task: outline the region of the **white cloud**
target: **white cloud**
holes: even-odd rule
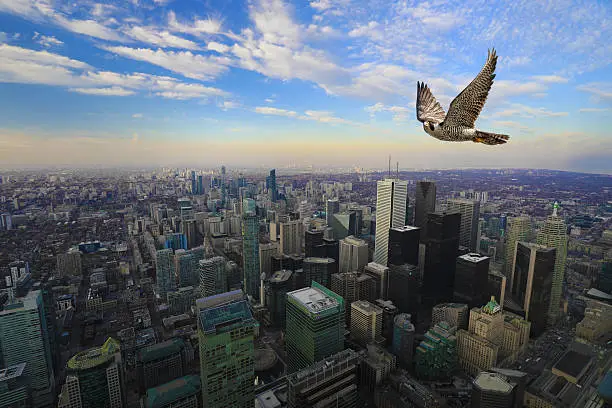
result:
[[[537,76],[533,76],[532,78],[539,81],[546,83],[567,83],[568,79],[564,77],[556,75],[539,75]]]
[[[604,108],[581,108],[580,107],[579,112],[584,113],[592,113],[607,112],[611,110],[612,109]]]
[[[524,66],[529,64],[533,61],[530,57],[526,56],[518,56],[514,57],[506,56],[501,56],[499,59],[500,65],[503,66],[511,67],[516,66]]]
[[[108,88],[73,88],[69,89],[70,91],[89,95],[108,96],[129,96],[135,94],[135,92],[130,90],[125,89],[120,87],[112,87]]]
[[[504,128],[511,128],[516,129],[522,131],[529,131],[533,130],[530,127],[526,126],[514,121],[492,121],[493,125],[496,126]]]
[[[495,112],[490,116],[497,117],[504,117],[517,116],[529,118],[540,117],[558,117],[567,116],[569,112],[554,112],[542,107],[536,108],[520,104],[511,104],[510,108]]]
[[[373,40],[381,40],[383,37],[383,33],[378,29],[379,23],[375,21],[371,21],[365,25],[360,25],[348,32],[350,37],[367,37]]]
[[[405,121],[410,115],[415,114],[415,107],[399,106],[392,105],[390,106],[386,105],[380,102],[376,103],[376,104],[366,107],[365,111],[369,112],[372,117],[379,112],[388,112],[393,114],[393,120],[398,122]]]
[[[330,0],[315,0],[317,1],[312,1],[309,3],[311,7],[319,11],[324,11],[332,7]]]
[[[297,117],[297,112],[294,111],[277,108],[271,107],[255,107],[254,112],[266,115],[271,115],[291,117]]]
[[[298,45],[300,41],[300,30],[299,26],[295,24],[290,14],[289,6],[281,0],[259,0],[257,4],[250,5],[250,17],[254,24],[256,29],[262,36],[262,40],[271,44],[289,46],[293,47]]]
[[[191,23],[182,23],[177,20],[176,15],[174,11],[170,11],[168,14],[168,26],[171,31],[194,35],[197,36],[207,35],[220,33],[222,26],[221,22],[213,19],[196,19]]]
[[[123,39],[115,31],[101,24],[94,20],[71,20],[59,15],[55,15],[54,18],[59,25],[73,32],[104,40],[113,41],[120,41]]]
[[[211,51],[215,51],[222,54],[227,53],[230,49],[230,47],[224,44],[212,41],[207,44],[207,49]]]
[[[300,117],[300,119],[311,120],[320,121],[318,122],[333,124],[344,124],[355,125],[355,123],[351,121],[342,118],[336,117],[331,112],[327,111],[312,110],[308,110],[304,112],[305,116]]]
[[[165,30],[159,30],[153,27],[132,26],[124,29],[124,33],[128,36],[138,41],[158,46],[164,48],[178,48],[194,50],[200,49],[199,47],[195,42],[176,36]]]
[[[33,40],[34,40],[39,44],[44,47],[47,48],[54,46],[59,46],[64,44],[63,41],[57,39],[56,37],[52,36],[48,36],[42,35],[37,32],[34,33]]]
[[[423,4],[413,8],[406,8],[402,11],[419,20],[424,25],[426,29],[432,30],[447,31],[457,27],[463,25],[464,19],[459,12],[444,12],[445,7],[437,8],[436,9],[429,7],[427,3],[423,3]]]
[[[589,83],[578,86],[577,89],[581,91],[586,92],[592,95],[596,101],[600,101],[605,100],[612,101],[612,83],[604,83],[598,82],[596,83]]]
[[[234,109],[239,107],[241,105],[237,102],[225,100],[218,103],[217,104],[218,107],[223,110],[226,111],[230,109]]]
[[[141,113],[136,113],[132,115],[132,118],[136,118],[138,119],[143,118],[143,114]]]

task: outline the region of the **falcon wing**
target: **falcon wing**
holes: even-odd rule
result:
[[[435,98],[428,87],[425,83],[417,82],[417,92],[416,107],[417,119],[421,122],[428,121],[437,124],[442,123],[447,115],[439,103]]]
[[[497,56],[494,48],[488,52],[488,57],[484,66],[480,72],[472,82],[451,102],[448,113],[444,124],[452,126],[463,126],[473,128],[476,121],[485,103],[494,80],[495,76],[494,72],[496,67]]]

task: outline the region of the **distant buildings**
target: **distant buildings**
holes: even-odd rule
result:
[[[408,203],[407,190],[407,182],[396,179],[386,179],[377,182],[376,226],[375,239],[374,262],[386,266],[388,263],[389,239],[389,234],[390,228],[403,227],[406,223],[406,211]]]
[[[347,272],[362,272],[364,268],[368,263],[368,245],[364,240],[356,238],[352,235],[341,240],[339,244],[339,269],[340,273]]]
[[[59,277],[70,276],[81,276],[82,272],[81,256],[81,252],[73,249],[65,253],[57,255],[57,272]]]

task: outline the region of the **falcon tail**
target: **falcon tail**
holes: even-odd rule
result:
[[[510,136],[507,135],[492,133],[476,130],[476,135],[473,140],[476,143],[481,143],[489,145],[493,145],[502,144],[506,143]]]

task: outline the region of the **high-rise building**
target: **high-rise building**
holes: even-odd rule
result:
[[[377,182],[376,226],[375,239],[374,262],[384,265],[388,265],[389,237],[389,232],[391,228],[402,227],[405,225],[406,210],[408,200],[407,193],[407,182],[396,179],[386,179]]]
[[[336,261],[336,274],[339,270],[339,259],[340,261],[339,252],[339,241],[333,239],[323,238],[323,244],[325,248],[325,253],[323,257],[331,258]]]
[[[393,340],[394,320],[395,316],[400,313],[397,307],[396,307],[391,300],[377,299],[373,302],[383,310],[383,319],[382,334],[386,341],[387,346],[391,345]]]
[[[324,234],[324,230],[307,230],[305,233],[305,257],[324,257],[325,253],[323,242]]]
[[[294,220],[280,223],[280,253],[288,255],[297,254],[302,254],[302,241],[304,234],[303,222],[300,220]]]
[[[378,344],[384,341],[382,337],[383,310],[377,306],[365,300],[359,300],[351,303],[351,312],[350,327],[351,337],[364,346],[369,343],[374,343]]]
[[[199,261],[204,259],[205,254],[204,247],[197,247],[187,251],[180,249],[175,251],[174,258],[176,274],[178,277],[179,287],[188,287],[190,286],[195,287],[199,286]]]
[[[350,349],[346,349],[329,355],[323,360],[287,376],[287,408],[334,408],[338,407],[347,408],[355,408],[359,406],[359,367],[363,359],[360,354]]]
[[[200,363],[200,371],[202,386],[202,405],[209,408],[252,408],[254,403],[254,330],[257,323],[253,317],[247,301],[239,290],[197,300],[200,311],[198,318],[198,328]]]
[[[64,384],[60,393],[58,396],[58,408],[83,408],[78,378],[72,375],[67,375]],[[26,406],[28,405],[24,402],[22,406]]]
[[[357,219],[355,211],[344,211],[334,214],[331,218],[331,224],[329,225],[332,229],[334,239],[340,240],[350,235],[357,236],[359,233],[357,226]]]
[[[168,248],[156,251],[156,278],[157,292],[162,299],[166,298],[167,292],[176,290],[177,285],[176,280],[175,266],[173,250]]]
[[[190,375],[181,377],[156,387],[148,389],[144,398],[142,408],[196,408],[200,407],[199,398],[201,391],[201,381],[199,376],[195,375]]]
[[[266,177],[266,189],[267,187],[269,197],[272,202],[276,202],[278,198],[278,193],[276,181],[276,173],[275,169],[271,169],[269,173],[269,176]]]
[[[349,236],[341,240],[339,246],[339,255],[340,259],[339,264],[339,269],[340,273],[347,272],[362,272],[368,261],[368,246],[366,242],[353,236]]]
[[[379,345],[375,344],[368,344],[366,347],[367,353],[360,367],[361,375],[361,382],[367,391],[372,392],[387,379],[390,373],[397,368],[397,357]]]
[[[423,238],[427,236],[426,230],[428,221],[427,217],[429,213],[435,212],[436,204],[436,186],[435,182],[429,181],[418,181],[416,186],[415,209],[415,216],[414,225],[421,228],[421,237]]]
[[[442,303],[444,304],[439,304],[433,307],[432,312],[432,325],[435,325],[440,322],[444,321],[448,323],[449,325],[458,329],[464,329],[468,327],[469,308],[467,304],[455,303]]]
[[[139,350],[136,355],[136,365],[138,376],[138,381],[141,393],[144,393],[147,389],[158,386],[183,376],[186,370],[184,354],[185,344],[183,340],[179,338],[175,338],[166,341],[145,347]]]
[[[197,228],[195,219],[187,219],[181,222],[181,228],[182,232],[185,236],[187,243],[187,249],[191,249],[197,247],[199,243],[199,234]]]
[[[328,199],[326,202],[326,222],[328,226],[331,226],[333,215],[339,212],[340,210],[339,200],[337,199]]]
[[[350,304],[357,300],[364,300],[373,301],[377,298],[376,283],[369,275],[357,273],[358,272],[347,272],[345,273],[333,274],[331,280],[331,290],[335,293],[342,297],[347,305],[346,314],[346,321],[349,325],[351,313],[350,308]]]
[[[16,298],[6,304],[0,312],[0,356],[3,367],[7,368],[25,363],[22,374],[26,380],[31,406],[35,408],[48,406],[52,404],[54,399],[54,375],[45,315],[44,310],[43,297],[41,291],[30,291],[24,297]]]
[[[246,294],[259,301],[260,266],[259,253],[259,220],[256,214],[252,212],[247,212],[243,218],[243,228],[242,232],[243,244],[243,252],[242,256],[243,260],[244,286]]]
[[[505,299],[506,287],[507,281],[506,276],[499,272],[494,270],[489,270],[487,284],[487,288],[486,293],[491,296],[495,296],[496,299],[499,299],[499,304],[503,307]]]
[[[460,220],[460,213],[450,213],[438,212],[428,214],[427,233],[425,244],[425,260],[423,282],[423,292],[425,303],[431,305],[438,303],[451,301],[453,297],[456,260],[458,255]]]
[[[471,408],[511,408],[515,407],[515,398],[516,384],[510,381],[504,376],[498,373],[484,372],[480,372],[476,376],[473,382],[471,397]]]
[[[387,292],[388,296],[402,313],[409,313],[416,317],[418,313],[419,306],[421,302],[421,294],[422,282],[416,266],[408,264],[402,265],[390,265],[389,271],[388,290]]]
[[[420,228],[408,225],[401,227],[391,228],[389,232],[389,247],[388,264],[400,265],[405,264],[418,265],[419,261]]]
[[[531,323],[520,316],[507,311],[503,311],[504,323],[503,341],[500,348],[498,357],[499,361],[512,362],[516,361],[518,355],[526,349],[528,344],[531,327]]]
[[[546,329],[550,305],[556,255],[556,249],[534,244],[517,241],[512,275],[510,279],[512,283],[511,292],[513,297],[522,309],[516,312],[524,314],[526,320],[532,322],[531,331],[533,336],[538,336]]]
[[[120,345],[118,341],[109,337],[102,346],[82,351],[73,356],[67,363],[67,375],[77,378],[78,382],[81,403],[83,408],[119,408],[124,407],[123,372]]]
[[[414,350],[415,328],[414,324],[411,321],[411,315],[402,313],[395,316],[393,326],[392,351],[396,355],[401,366],[407,369],[411,368],[413,359]]]
[[[286,332],[285,339],[288,358],[288,372],[292,373],[307,367],[340,351],[344,348],[345,313],[345,303],[342,297],[324,287],[316,282],[312,282],[312,286],[287,293]]]
[[[199,262],[199,274],[200,278],[199,287],[201,295],[206,297],[227,292],[229,290],[228,277],[226,273],[226,261],[224,257],[216,256],[215,257],[201,260]]]
[[[505,267],[504,274],[511,279],[508,283],[509,288],[513,286],[511,275],[512,275],[514,258],[516,247],[516,242],[520,241],[524,241],[526,242],[530,234],[531,228],[531,219],[527,216],[521,216],[519,217],[512,217],[507,219],[505,231],[504,235],[505,239]]]
[[[278,254],[278,243],[274,242],[263,244],[259,244],[259,253],[260,269],[260,273],[264,273],[268,276],[271,276],[272,273],[277,271],[272,270],[272,256]]]
[[[551,294],[551,300],[548,313],[549,323],[554,324],[559,316],[563,282],[564,280],[567,251],[567,227],[562,217],[557,215],[559,205],[555,202],[552,215],[548,217],[544,225],[537,235],[537,243],[544,246],[556,249],[556,255]]]
[[[612,259],[605,259],[601,266],[601,268],[597,275],[597,289],[598,289],[606,293],[612,294]]]
[[[80,276],[82,273],[81,256],[81,252],[75,249],[72,249],[65,253],[59,254],[57,256],[57,272],[59,277],[68,276]]]
[[[459,244],[470,249],[472,251],[478,251],[477,242],[479,237],[478,232],[480,213],[480,202],[478,201],[463,199],[453,199],[448,201],[447,208],[447,212],[451,213],[458,212],[461,214],[460,234],[460,239]]]
[[[270,323],[276,327],[285,327],[286,313],[286,293],[292,290],[291,280],[293,272],[289,270],[281,270],[274,273],[268,280],[268,284],[266,290],[266,304],[269,311]]]
[[[331,283],[331,276],[335,270],[335,260],[328,258],[321,258],[309,257],[304,259],[302,266],[306,285],[310,285],[311,281],[315,281],[326,287],[330,287]]]
[[[490,258],[476,253],[468,253],[457,258],[454,286],[454,301],[467,303],[470,308],[483,304],[487,298],[493,294],[487,294],[489,273],[489,266]]]
[[[197,299],[199,294],[194,287],[190,286],[180,287],[176,292],[167,292],[167,300],[169,308],[170,313],[176,315],[186,313],[190,311],[191,307],[195,304],[195,300]]]
[[[376,283],[376,294],[377,298],[384,299],[389,299],[387,294],[388,290],[389,276],[389,267],[381,265],[374,262],[369,262],[364,268],[364,273],[372,277]]]
[[[435,325],[425,333],[424,338],[416,349],[415,360],[415,370],[418,377],[422,379],[434,380],[439,379],[448,379],[457,366],[457,353],[456,346],[457,340],[455,334],[457,329],[444,322],[440,322]]]

